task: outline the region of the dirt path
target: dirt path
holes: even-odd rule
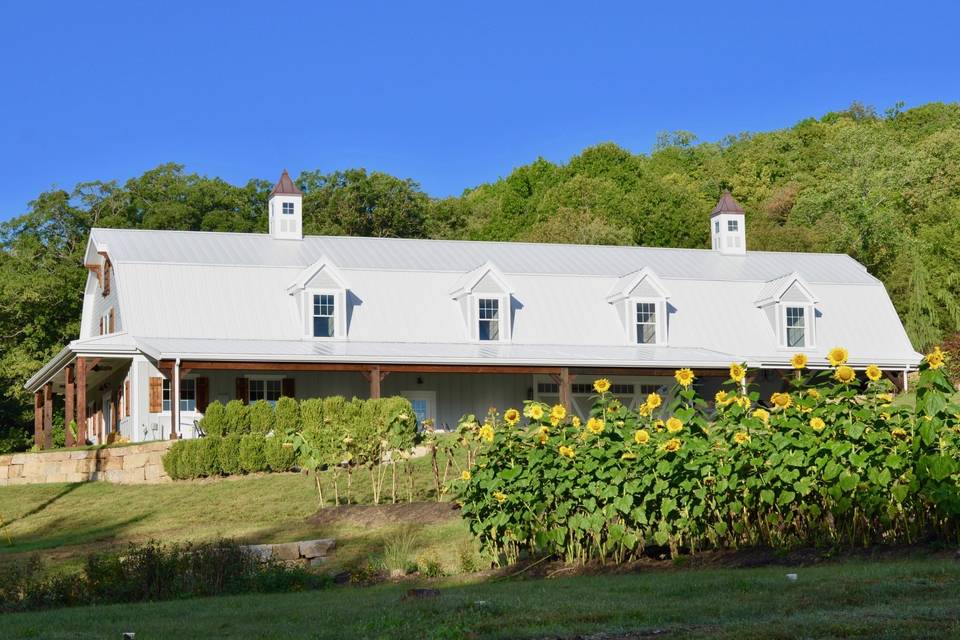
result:
[[[458,519],[459,512],[454,504],[449,502],[413,502],[407,503],[372,505],[345,505],[324,508],[306,521],[311,524],[319,526],[337,523],[341,524],[345,523],[371,528],[384,525],[409,523],[416,524],[436,524]]]

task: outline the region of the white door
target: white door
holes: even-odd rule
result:
[[[400,394],[410,401],[419,424],[423,424],[424,420],[431,419],[436,423],[437,418],[436,411],[436,391],[404,391]]]

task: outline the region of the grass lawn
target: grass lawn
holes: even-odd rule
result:
[[[118,638],[123,631],[135,631],[138,639],[164,638],[569,638],[603,632],[593,638],[641,638],[659,635],[669,638],[943,638],[960,636],[960,563],[948,558],[821,565],[809,568],[772,567],[753,569],[659,571],[628,575],[587,576],[546,580],[513,580],[467,584],[434,583],[442,589],[439,598],[405,601],[400,599],[408,585],[383,585],[369,588],[339,587],[317,592],[277,595],[259,595],[69,609],[4,616],[0,624],[0,636],[23,638]],[[797,571],[798,582],[787,582],[785,572]]]

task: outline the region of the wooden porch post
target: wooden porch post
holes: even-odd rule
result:
[[[40,390],[35,393],[35,445],[39,448],[43,448],[43,396]]]
[[[565,408],[568,413],[572,410],[572,386],[570,372],[568,367],[563,367],[560,369],[559,382],[559,392],[560,404]]]
[[[43,448],[48,449],[53,448],[52,429],[53,407],[53,385],[51,381],[44,385],[43,390]]]
[[[65,445],[70,448],[76,444],[70,427],[70,423],[75,420],[75,365],[71,364],[66,367],[65,402],[64,424],[65,428]]]
[[[78,356],[75,366],[76,381],[75,382],[76,392],[75,396],[76,408],[77,436],[77,445],[85,446],[87,438],[87,410],[86,387],[86,376],[87,370],[86,363],[86,359]]]
[[[119,431],[118,424],[119,426],[118,413],[119,408],[118,397],[118,393],[116,389],[111,391],[110,419],[109,432],[111,434],[115,434]]]
[[[373,365],[369,371],[368,376],[370,386],[369,397],[372,399],[379,399],[381,396],[381,371],[379,365]]]

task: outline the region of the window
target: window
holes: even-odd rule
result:
[[[180,411],[185,412],[196,411],[196,383],[194,379],[182,379],[180,383]],[[162,412],[168,412],[171,410],[171,381],[164,378],[162,386]]]
[[[290,202],[282,202],[282,214],[289,215],[293,215],[295,211],[294,210],[294,203]]]
[[[729,232],[737,232],[738,230],[738,221],[734,220],[728,220],[727,227]]]
[[[715,221],[714,231],[718,234],[720,233],[720,225],[719,221]]]
[[[656,343],[656,304],[651,302],[640,302],[636,304],[636,340],[638,344],[652,344]]]
[[[335,336],[335,296],[332,294],[315,294],[313,297],[313,336],[327,338]]]
[[[483,298],[478,299],[479,323],[479,340],[484,341],[496,341],[500,339],[500,330],[499,299]]]
[[[282,386],[281,380],[277,379],[251,379],[248,386],[249,392],[249,402],[253,403],[260,400],[264,400],[273,406],[278,401],[281,396]]]
[[[632,396],[635,391],[635,385],[631,384],[624,384],[612,383],[609,392],[614,395],[625,396]],[[571,392],[576,395],[597,395],[591,383],[573,383],[571,386]]]
[[[791,307],[789,306],[785,308],[786,320],[786,345],[789,347],[806,347],[806,338],[805,307]]]

